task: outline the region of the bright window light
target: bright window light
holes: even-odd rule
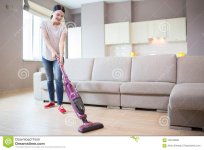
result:
[[[43,39],[40,29],[40,25],[42,21],[45,18],[40,17],[28,12],[23,10],[23,59],[26,60],[41,60],[41,56],[42,57],[41,53],[43,46],[44,43],[42,37]]]

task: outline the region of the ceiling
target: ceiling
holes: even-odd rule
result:
[[[142,1],[140,0],[54,0],[57,2],[71,9],[80,8],[81,8],[82,3],[83,4],[97,2],[103,1],[108,2],[116,2],[131,1]]]

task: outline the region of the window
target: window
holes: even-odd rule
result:
[[[40,27],[41,23],[44,19],[49,19],[52,13],[52,11],[33,2],[29,0],[27,0],[28,4],[24,3],[24,9],[25,7],[27,9],[23,10],[23,60],[34,61],[41,61],[42,53],[42,48],[46,47],[45,46],[45,44],[43,40],[43,36],[42,36]],[[67,52],[67,48],[65,43],[65,55]]]
[[[40,25],[42,21],[44,18],[38,16],[31,13],[27,11],[23,10],[23,59],[26,60],[41,60],[41,52],[44,45],[43,38],[40,29]]]

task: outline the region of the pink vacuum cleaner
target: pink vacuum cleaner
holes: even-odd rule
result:
[[[83,133],[95,130],[100,129],[104,127],[103,124],[98,122],[94,123],[87,120],[87,115],[85,113],[85,108],[82,100],[76,89],[72,84],[64,70],[64,65],[60,64],[59,62],[59,58],[57,58],[59,66],[60,66],[62,73],[64,82],[65,90],[66,92],[73,109],[79,119],[81,119],[83,123],[78,129],[79,132]]]

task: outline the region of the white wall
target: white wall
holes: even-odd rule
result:
[[[105,56],[105,48],[104,39],[105,35],[104,26],[104,2],[96,2],[98,3],[94,3],[82,5],[81,11],[82,27],[82,57],[86,58],[93,57],[101,57]]]

